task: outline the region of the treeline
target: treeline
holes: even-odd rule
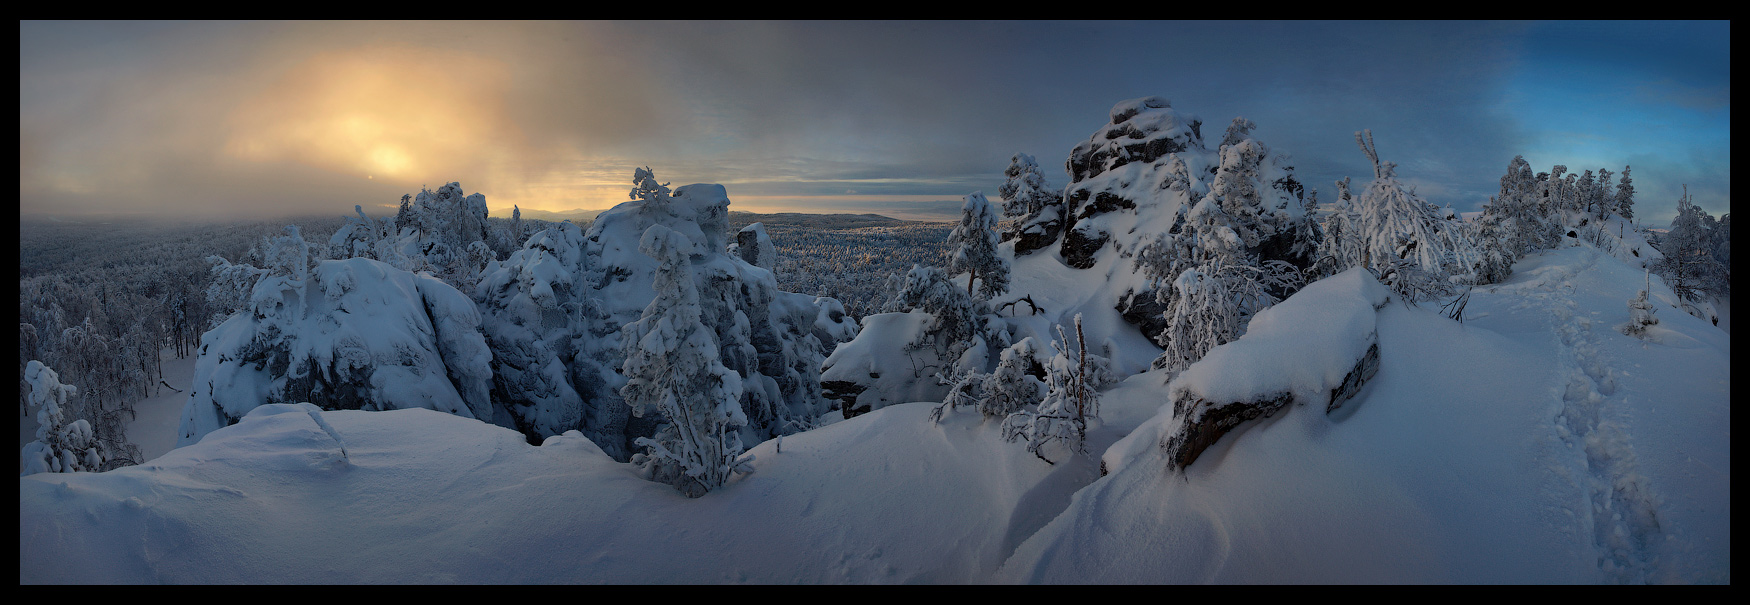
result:
[[[170,348],[178,358],[194,353],[202,332],[209,328],[214,311],[206,296],[212,277],[208,256],[248,257],[264,236],[279,229],[286,219],[197,225],[115,220],[107,222],[27,221],[20,226],[20,335],[19,350],[21,415],[26,413],[31,387],[23,377],[29,361],[39,361],[53,369],[61,383],[77,386],[77,393],[60,406],[68,420],[83,419],[89,423],[105,469],[138,462],[138,450],[126,439],[126,425],[133,420],[133,402],[150,396],[162,379],[161,352]],[[340,219],[298,219],[316,229],[334,229]]]

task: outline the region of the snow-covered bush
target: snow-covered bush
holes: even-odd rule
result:
[[[688,258],[693,249],[692,241],[659,223],[648,228],[641,239],[640,251],[660,262],[653,279],[656,295],[639,320],[623,327],[623,373],[628,379],[621,392],[634,414],[642,416],[651,409],[660,412],[667,421],[658,428],[654,438],[639,437],[635,443],[648,449],[632,458],[655,481],[671,484],[690,497],[698,497],[720,486],[746,461],[739,458],[743,448],[737,428],[748,423],[739,401],[743,386],[741,377],[718,361],[718,344],[711,330],[701,323],[700,301]]]
[[[1144,275],[1157,283],[1169,280],[1170,288],[1155,288],[1157,299],[1163,306],[1166,326],[1155,338],[1165,350],[1151,365],[1176,371],[1189,366],[1212,348],[1240,337],[1250,316],[1277,302],[1269,291],[1292,291],[1298,288],[1300,273],[1284,261],[1265,261],[1261,266],[1254,256],[1247,254],[1243,237],[1229,226],[1234,221],[1217,205],[1213,194],[1191,208],[1179,233],[1162,238],[1139,254],[1137,262]]]
[[[1045,397],[1034,410],[1022,409],[1007,416],[1001,426],[1006,441],[1025,440],[1027,451],[1051,464],[1056,463],[1044,455],[1047,447],[1056,444],[1073,454],[1086,455],[1087,420],[1099,416],[1099,389],[1113,381],[1105,359],[1088,354],[1083,340],[1082,319],[1079,313],[1074,320],[1078,337],[1076,348],[1072,353],[1061,326],[1057,326],[1058,338],[1052,345],[1057,352],[1047,371],[1049,383]]]
[[[1046,369],[1051,361],[1035,337],[1026,337],[1002,351],[995,370],[983,379],[983,396],[977,403],[979,411],[987,418],[1004,418],[1044,399],[1050,387],[1041,379],[1047,376]]]
[[[1648,292],[1645,288],[1638,292],[1636,297],[1628,302],[1630,317],[1629,322],[1623,326],[1623,332],[1631,336],[1642,337],[1649,326],[1656,325],[1659,321],[1655,315],[1656,308],[1648,299]]]

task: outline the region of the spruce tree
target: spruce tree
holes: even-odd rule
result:
[[[732,471],[747,472],[738,428],[748,422],[739,402],[742,389],[741,377],[720,362],[718,345],[711,329],[701,323],[701,310],[688,253],[693,244],[684,236],[660,224],[649,227],[640,238],[640,252],[661,261],[653,282],[657,294],[638,320],[622,328],[623,372],[628,381],[620,392],[638,417],[656,410],[666,421],[653,438],[639,437],[634,443],[648,450],[634,457],[633,462],[646,469],[651,479],[670,484],[689,497],[698,497],[725,484]]]

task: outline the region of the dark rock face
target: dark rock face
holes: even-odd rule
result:
[[[1379,367],[1379,349],[1376,341],[1370,347],[1354,368],[1346,375],[1342,383],[1332,390],[1326,410],[1327,414],[1339,408],[1356,394],[1365,383],[1377,374]]]
[[[1135,326],[1152,341],[1168,327],[1168,321],[1165,315],[1167,309],[1166,305],[1156,300],[1155,292],[1151,290],[1142,292],[1127,291],[1126,295],[1120,299],[1116,307],[1125,321]]]
[[[1078,204],[1077,209],[1077,217],[1082,219],[1123,209],[1136,209],[1136,204],[1132,201],[1106,191],[1100,191],[1092,195],[1092,200],[1085,204]],[[1078,198],[1086,200],[1089,194],[1085,191],[1077,191]]]
[[[1056,242],[1063,229],[1063,221],[1058,219],[1038,221],[1028,225],[1013,237],[1016,239],[1015,252],[1017,257],[1022,256],[1047,247]]]
[[[1108,234],[1101,232],[1091,235],[1083,229],[1072,229],[1065,232],[1061,249],[1061,255],[1069,266],[1080,269],[1087,269],[1094,266],[1096,253],[1103,247],[1110,238]]]
[[[862,385],[849,381],[830,380],[821,382],[822,397],[838,402],[837,406],[846,420],[871,410],[871,405],[867,404],[860,406],[856,405],[858,395],[867,389],[867,385]]]
[[[1196,460],[1202,452],[1240,424],[1253,419],[1272,416],[1290,403],[1293,398],[1291,393],[1284,392],[1270,396],[1260,401],[1219,404],[1193,397],[1175,401],[1175,414],[1181,416],[1188,412],[1192,414],[1162,444],[1168,455],[1168,466],[1170,470],[1181,470]]]
[[[750,264],[757,266],[761,251],[759,245],[758,233],[752,231],[745,230],[737,232],[737,241],[739,254],[742,259]]]

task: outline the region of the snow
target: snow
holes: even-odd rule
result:
[[[1015,503],[1046,497],[1035,490],[1054,480],[1053,469],[998,437],[996,427],[969,413],[931,424],[926,403],[896,406],[785,439],[781,454],[773,441],[754,448],[756,471],[701,499],[687,499],[665,485],[648,482],[573,432],[531,447],[514,431],[425,409],[321,412],[321,416],[345,439],[350,464],[343,464],[338,443],[298,405],[267,404],[200,442],[143,465],[101,474],[35,475],[21,479],[21,581],[87,583],[697,583],[966,582],[987,577],[1004,558]],[[80,551],[81,565],[61,565],[59,556]],[[933,492],[947,476],[956,479],[952,492]]]
[[[36,474],[20,477],[20,583],[1430,583],[1730,583],[1730,338],[1721,328],[1676,310],[1671,290],[1655,277],[1650,295],[1660,320],[1642,340],[1618,331],[1646,277],[1644,268],[1589,246],[1574,246],[1522,258],[1506,282],[1474,289],[1463,324],[1395,299],[1377,309],[1379,286],[1355,272],[1316,282],[1255,319],[1246,337],[1217,349],[1177,380],[1206,392],[1323,386],[1374,333],[1380,350],[1379,374],[1332,414],[1310,404],[1238,426],[1181,473],[1169,472],[1159,441],[1174,425],[1164,371],[1144,371],[1158,350],[1121,319],[1110,302],[1134,282],[1127,260],[1103,254],[1089,270],[1070,269],[1051,251],[1015,260],[1014,288],[998,302],[1030,294],[1047,312],[1003,317],[1017,337],[1043,337],[1082,312],[1091,353],[1111,354],[1125,381],[1103,392],[1088,438],[1092,455],[1047,464],[1001,438],[998,422],[963,408],[931,423],[929,394],[799,433],[748,448],[754,470],[697,499],[648,480],[573,431],[530,446],[522,433],[430,409],[319,412],[294,404],[263,404],[195,443],[107,473]],[[834,350],[829,372],[913,373],[908,360],[870,352],[900,350],[929,320],[916,312],[865,317],[862,336]],[[1208,367],[1277,367],[1252,379],[1201,374]]]

